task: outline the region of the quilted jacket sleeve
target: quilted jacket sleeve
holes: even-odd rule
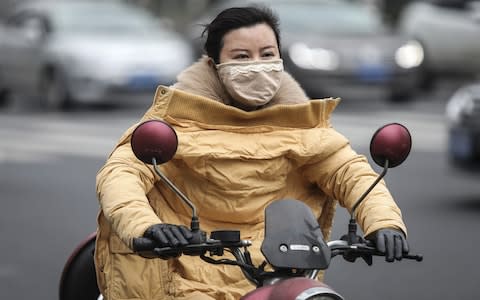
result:
[[[157,179],[153,169],[140,161],[134,155],[130,145],[130,135],[134,125],[122,138],[119,144],[111,154],[104,166],[99,171],[96,178],[96,186],[97,194],[103,214],[110,223],[113,229],[123,242],[131,247],[132,238],[141,236],[148,227],[161,222],[150,205],[146,195]]]
[[[356,153],[351,147],[347,139],[332,129],[325,131],[322,137],[322,149],[314,162],[306,166],[304,170],[306,176],[310,181],[314,182],[327,194],[331,197],[338,200],[340,205],[346,208],[350,212],[357,200],[368,188],[375,180],[378,175],[372,168],[365,157]],[[360,204],[356,211],[356,218],[365,235],[367,235],[381,228],[394,228],[402,230],[406,234],[406,227],[402,219],[401,211],[394,201],[391,194],[382,180],[369,194],[365,200]]]

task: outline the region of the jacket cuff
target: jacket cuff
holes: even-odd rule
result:
[[[407,236],[407,231],[406,227],[403,222],[401,222],[394,220],[390,220],[392,221],[382,221],[376,222],[364,230],[364,236],[368,236],[372,233],[381,229],[386,229],[388,228],[397,230],[402,231],[406,238]]]

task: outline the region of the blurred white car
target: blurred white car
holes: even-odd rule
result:
[[[425,49],[425,66],[428,76],[425,83],[431,85],[435,77],[448,75],[472,77],[480,73],[480,1],[464,0],[426,0],[424,1],[414,1],[407,5],[400,15],[398,22],[398,30],[404,34],[419,41]]]
[[[152,101],[156,86],[160,84],[167,85],[175,81],[176,76],[180,71],[193,62],[194,57],[191,45],[180,35],[160,20],[147,12],[119,1],[47,1],[25,1],[13,9],[5,21],[2,39],[0,43],[0,76],[3,80],[3,85],[11,92],[32,96],[46,109],[61,109],[76,103],[101,104],[132,104],[143,101]]]
[[[465,168],[480,167],[480,82],[463,85],[452,96],[446,106],[446,114],[448,122],[448,152],[451,162],[458,166]]]

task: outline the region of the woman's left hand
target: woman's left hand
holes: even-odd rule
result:
[[[386,260],[388,262],[392,262],[395,260],[401,260],[404,254],[407,254],[409,251],[409,247],[405,235],[401,231],[393,229],[379,229],[365,238],[374,242],[378,251],[385,254]]]

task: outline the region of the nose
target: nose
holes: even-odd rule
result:
[[[252,55],[252,60],[254,61],[258,61],[262,60],[262,58],[260,54],[261,53],[256,53]]]

